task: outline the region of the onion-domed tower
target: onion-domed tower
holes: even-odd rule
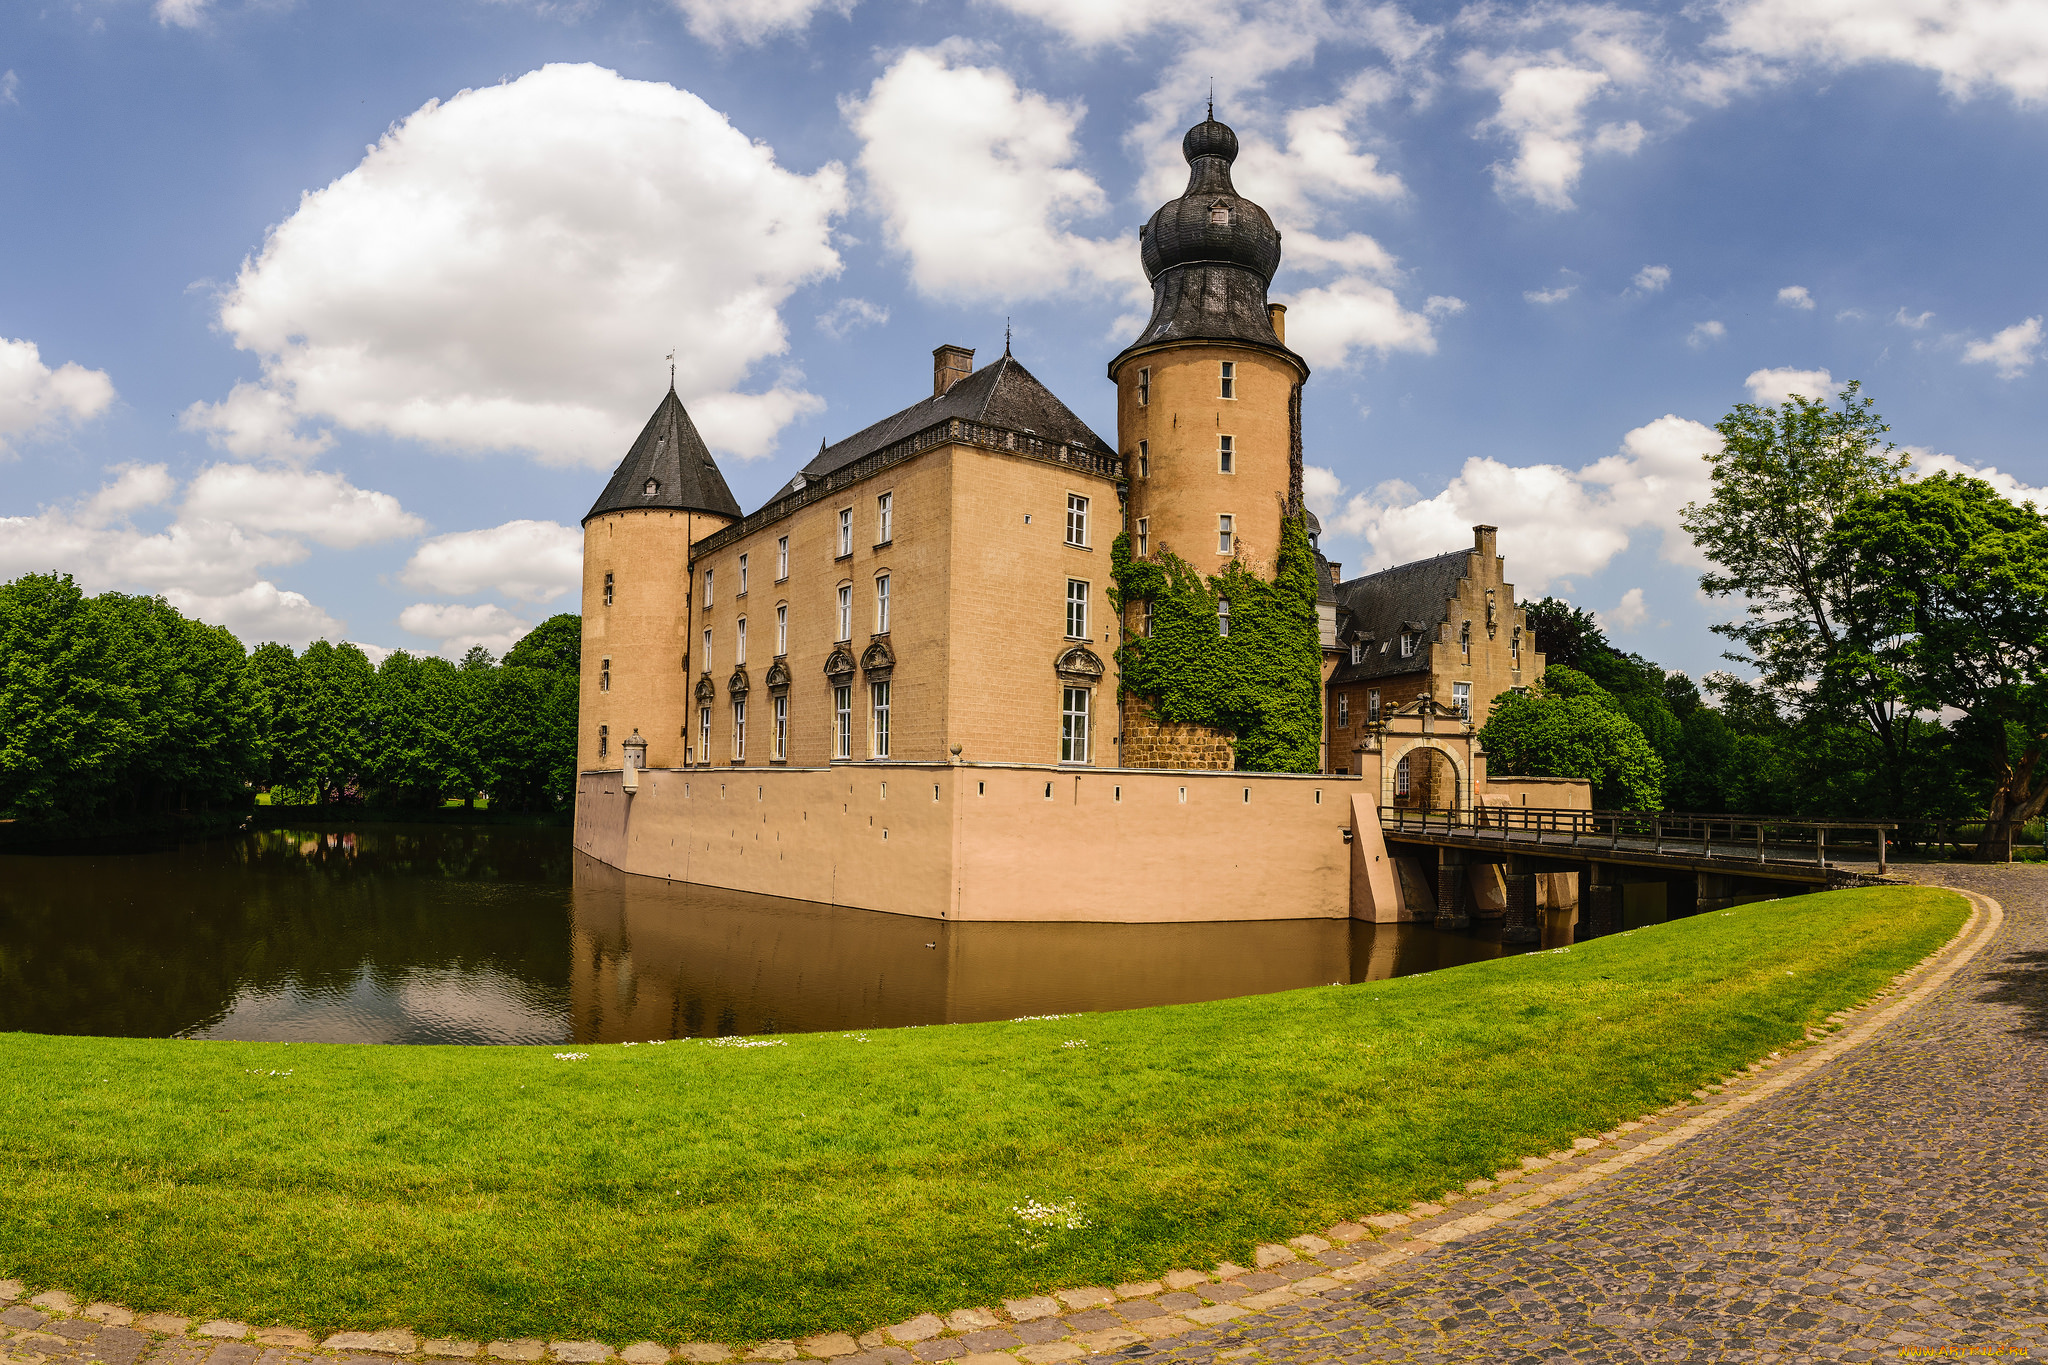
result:
[[[1273,575],[1282,515],[1301,506],[1300,396],[1309,366],[1284,343],[1284,306],[1268,303],[1267,292],[1281,256],[1280,234],[1263,208],[1238,194],[1230,177],[1239,141],[1212,112],[1182,140],[1191,175],[1185,193],[1161,207],[1140,231],[1141,259],[1155,294],[1152,315],[1140,337],[1109,363],[1109,378],[1117,385],[1119,443],[1129,474],[1129,526],[1132,553],[1149,559],[1168,549],[1205,573],[1215,573],[1234,557],[1265,578]]]

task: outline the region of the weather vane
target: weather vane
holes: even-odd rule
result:
[[[1005,357],[1011,356],[1011,319],[1006,316],[1005,339]]]
[[[675,360],[675,351],[672,349],[665,358],[670,362],[671,378],[671,391],[675,386],[676,369]]]

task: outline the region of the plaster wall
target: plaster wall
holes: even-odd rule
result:
[[[1078,921],[1145,923],[1277,919],[1342,919],[1350,915],[1352,863],[1345,837],[1356,782],[1320,776],[907,763],[741,771],[649,770],[629,798],[614,772],[585,772],[580,779],[574,836],[578,849],[625,872],[830,904],[949,920]]]

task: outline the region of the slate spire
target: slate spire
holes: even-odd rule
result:
[[[739,519],[742,513],[712,456],[674,389],[673,384],[583,521],[608,513],[633,509],[685,510]]]

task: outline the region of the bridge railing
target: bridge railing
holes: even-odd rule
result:
[[[1379,811],[1382,830],[1392,834],[1437,835],[1473,842],[1494,841],[1533,852],[1606,851],[1708,859],[1727,863],[1800,864],[1822,868],[1874,862],[1877,872],[1887,871],[1891,824],[1871,821],[1820,821],[1708,813],[1591,811],[1556,808],[1491,806],[1459,810],[1430,810],[1384,805]]]

